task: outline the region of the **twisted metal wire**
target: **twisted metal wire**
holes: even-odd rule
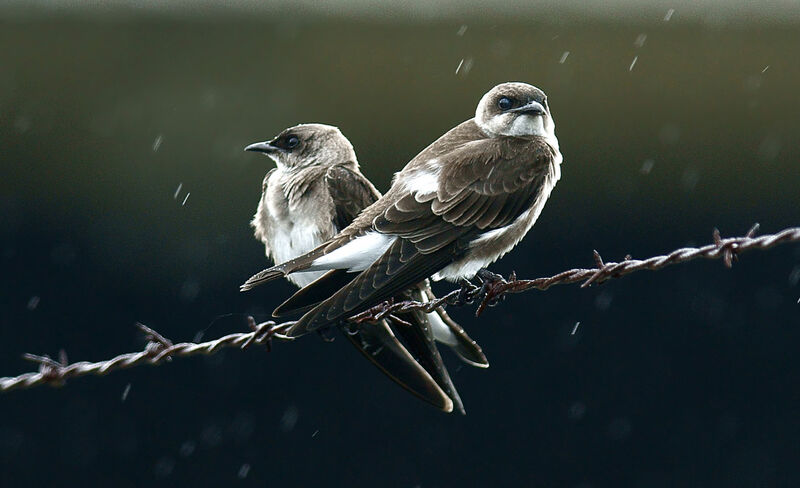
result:
[[[582,288],[643,270],[656,271],[668,266],[697,259],[721,259],[728,268],[741,252],[752,250],[765,250],[781,244],[800,242],[800,227],[788,228],[774,234],[755,237],[758,227],[757,223],[745,236],[723,239],[715,228],[713,235],[714,243],[697,248],[691,247],[678,249],[668,254],[641,260],[627,258],[620,262],[604,262],[598,252],[594,250],[595,268],[578,268],[565,271],[552,276],[528,280],[518,280],[513,272],[507,280],[501,278],[484,280],[480,287],[465,280],[460,288],[427,303],[412,301],[384,302],[348,319],[352,323],[374,322],[388,316],[420,309],[429,313],[440,307],[478,303],[476,316],[480,315],[486,307],[494,305],[506,294],[523,292],[532,289],[545,290],[554,285],[582,282]],[[45,356],[23,354],[25,359],[38,363],[38,371],[0,379],[0,392],[33,387],[44,384],[55,386],[63,385],[66,379],[93,374],[104,375],[112,371],[147,364],[155,366],[176,357],[183,357],[201,354],[210,355],[223,348],[236,347],[244,349],[253,344],[266,346],[269,350],[273,338],[291,339],[280,334],[295,322],[275,323],[270,321],[257,324],[254,319],[248,318],[251,332],[230,334],[211,341],[196,343],[189,342],[174,344],[154,330],[142,324],[136,324],[149,340],[143,351],[122,354],[111,359],[94,363],[83,361],[69,364],[63,350],[58,361]]]
[[[39,371],[26,373],[14,377],[0,377],[0,391],[28,388],[44,384],[61,387],[68,378],[90,375],[105,375],[112,371],[147,364],[155,366],[176,357],[186,357],[200,354],[211,355],[223,348],[236,347],[244,349],[253,344],[270,346],[271,337],[282,337],[279,333],[293,323],[278,324],[267,322],[257,324],[250,317],[252,332],[246,333],[234,333],[210,341],[198,343],[189,342],[174,344],[154,330],[141,323],[136,324],[148,341],[143,351],[122,354],[108,360],[93,363],[84,361],[69,364],[62,349],[59,362],[47,356],[40,356],[27,353],[23,354],[23,358],[39,365]]]

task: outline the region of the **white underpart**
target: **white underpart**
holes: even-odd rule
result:
[[[297,219],[292,226],[290,222],[275,221],[273,230],[270,237],[270,246],[273,252],[275,262],[282,263],[313,250],[323,242],[319,230],[314,228],[314,222],[304,222],[304,219]],[[320,277],[325,272],[305,272],[288,275],[287,279],[299,287],[303,287]]]
[[[318,223],[312,218],[307,218],[307,209],[288,207],[288,216],[280,209],[275,207],[275,201],[268,195],[265,200],[268,213],[271,217],[271,230],[267,238],[269,242],[268,248],[272,250],[271,257],[275,263],[282,263],[295,258],[314,249],[330,236],[331,232],[336,232],[335,226],[329,229],[318,229]],[[294,273],[286,278],[297,286],[303,287],[321,276],[324,272]],[[280,188],[284,179],[288,177],[286,168],[276,159],[277,169],[270,177],[270,188]]]
[[[285,171],[287,167],[284,163],[283,159],[284,155],[283,153],[271,153],[266,155],[276,164],[277,169],[276,174],[280,173],[282,175],[277,177],[276,181],[280,178],[282,178]]]
[[[350,272],[360,272],[367,268],[383,255],[396,238],[395,236],[387,235],[372,231],[359,237],[326,255],[316,259],[308,269],[312,271],[338,269],[346,269]]]
[[[514,247],[535,222],[535,217],[527,227],[512,244],[506,248],[501,248],[488,256],[480,258],[470,258],[469,252],[466,257],[449,265],[431,277],[435,282],[444,279],[455,282],[462,278],[471,278],[475,276],[478,271],[492,263],[501,257]],[[471,248],[478,247],[506,232],[513,232],[515,228],[519,228],[521,223],[528,219],[534,208],[532,207],[522,214],[510,224],[504,227],[485,232],[469,243]]]
[[[544,106],[534,101],[529,103],[539,107],[544,113],[543,115],[521,114],[510,112],[501,112],[487,118],[487,114],[491,113],[487,105],[494,100],[492,90],[483,97],[478,105],[474,119],[477,125],[489,136],[528,136],[532,135],[543,137],[558,152],[558,141],[555,135],[555,123],[549,110],[545,110]]]
[[[555,134],[555,123],[548,111],[543,115],[504,113],[497,114],[487,120],[475,117],[476,122],[488,135],[517,136],[538,136],[544,138],[548,144],[557,151],[559,150],[559,144]]]
[[[270,246],[273,251],[275,262],[280,263],[293,259],[314,249],[323,242],[319,229],[315,229],[315,222],[309,219],[303,219],[300,215],[292,221],[287,221],[275,220],[272,234],[270,237]]]
[[[326,273],[323,271],[317,271],[313,272],[297,272],[291,274],[286,277],[290,282],[301,288],[302,288],[308,285]]]
[[[443,279],[457,281],[462,278],[472,278],[481,269],[494,262],[513,248],[527,233],[536,221],[556,183],[560,178],[560,165],[563,159],[555,133],[555,123],[548,110],[542,115],[506,113],[499,113],[486,119],[485,115],[487,112],[486,105],[491,98],[488,93],[480,102],[476,111],[475,123],[490,136],[540,136],[554,149],[555,155],[553,162],[553,176],[544,185],[539,196],[532,206],[518,217],[509,225],[483,233],[469,244],[472,249],[486,245],[496,239],[501,238],[507,233],[517,236],[503,247],[499,247],[488,254],[483,252],[481,257],[470,257],[476,254],[469,251],[465,257],[452,263],[431,277],[436,281]]]
[[[452,346],[458,345],[458,338],[452,331],[450,327],[445,324],[438,313],[434,311],[434,312],[426,314],[429,322],[432,327],[433,334],[436,341]],[[422,302],[427,303],[430,302],[426,293],[422,293]]]
[[[543,117],[538,115],[529,115],[523,114],[516,117],[508,130],[501,132],[502,135],[511,136],[518,136],[535,135],[543,137],[547,136],[544,126]]]
[[[438,314],[434,312],[427,315],[430,324],[431,324],[435,340],[448,345],[449,346],[454,346],[458,345],[458,338],[446,324],[442,320]]]
[[[407,177],[403,181],[406,188],[409,192],[414,194],[425,195],[437,192],[439,184],[438,159],[431,159],[426,166],[431,170],[421,170],[414,173]]]
[[[462,278],[472,278],[480,269],[484,268],[504,255],[520,242],[537,220],[553,188],[560,177],[560,164],[563,158],[556,145],[556,156],[553,163],[554,167],[553,177],[546,181],[539,196],[531,207],[514,220],[511,224],[500,228],[485,232],[472,241],[469,246],[473,249],[486,245],[495,239],[503,237],[507,233],[517,236],[504,247],[499,247],[493,252],[480,258],[470,258],[474,253],[468,252],[466,257],[449,265],[431,277],[436,281],[443,279],[457,281]]]

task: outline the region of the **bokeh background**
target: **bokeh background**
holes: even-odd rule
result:
[[[564,156],[563,176],[533,232],[493,270],[532,278],[592,264],[593,248],[609,260],[648,256],[690,244],[708,244],[715,226],[725,235],[741,235],[756,221],[765,233],[800,224],[800,63],[800,9],[795,2],[480,2],[428,4],[417,0],[388,7],[363,1],[328,4],[269,2],[10,1],[0,7],[0,372],[14,376],[30,369],[21,352],[57,354],[64,347],[71,360],[99,360],[144,346],[133,324],[141,320],[174,340],[206,339],[245,329],[243,313],[262,318],[292,290],[282,282],[242,295],[237,285],[267,263],[248,226],[269,160],[241,149],[298,122],[337,124],[355,145],[364,173],[385,191],[394,172],[440,134],[472,115],[479,97],[498,81],[529,81],[548,92]],[[328,345],[313,335],[264,350],[235,351],[71,381],[64,388],[18,391],[0,396],[0,476],[3,486],[564,486],[568,487],[797,486],[800,481],[800,362],[800,245],[747,254],[729,271],[719,262],[697,262],[584,288],[566,286],[514,296],[476,320],[469,309],[452,310],[491,359],[489,370],[470,369],[444,353],[469,415],[441,414],[407,394],[370,366],[342,339]]]

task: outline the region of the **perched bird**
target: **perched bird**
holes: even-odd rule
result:
[[[252,222],[256,238],[264,243],[267,256],[279,264],[311,251],[349,225],[359,212],[377,200],[381,195],[360,172],[355,152],[350,142],[336,127],[320,124],[302,124],[287,129],[271,140],[249,145],[244,150],[264,153],[277,164],[263,179],[261,200]],[[463,406],[434,342],[434,338],[450,345],[465,361],[486,368],[488,363],[479,346],[442,309],[429,314],[415,312],[404,314],[403,319],[413,326],[396,326],[389,320],[382,320],[377,325],[365,324],[353,328],[346,336],[363,354],[394,380],[420,397],[446,411],[463,410]],[[402,299],[428,300],[433,298],[426,280],[400,294]],[[311,271],[292,274],[286,278],[299,287],[306,286],[323,275],[325,271]]]
[[[395,175],[390,190],[362,212],[347,228],[309,253],[253,275],[240,289],[247,290],[261,283],[298,272],[325,271],[323,277],[303,288],[275,310],[274,316],[300,309],[306,312],[286,333],[293,337],[338,323],[379,303],[425,278],[457,280],[477,275],[485,279],[497,278],[484,268],[512,249],[533,226],[559,178],[562,159],[546,94],[532,85],[516,82],[497,85],[480,99],[474,117],[456,126],[426,148]]]

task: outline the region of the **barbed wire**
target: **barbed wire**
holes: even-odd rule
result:
[[[755,237],[758,227],[756,223],[745,236],[723,239],[718,230],[714,230],[713,243],[702,247],[690,247],[678,249],[668,254],[640,260],[627,256],[622,262],[604,262],[599,253],[594,251],[595,267],[571,269],[552,276],[527,280],[518,280],[513,272],[506,280],[499,275],[482,277],[479,286],[464,280],[459,288],[429,302],[403,301],[386,301],[348,319],[353,324],[376,321],[391,315],[400,323],[405,322],[394,315],[419,310],[429,313],[440,307],[469,305],[477,303],[476,316],[480,315],[486,307],[496,305],[505,295],[534,289],[545,290],[554,285],[582,282],[582,288],[643,270],[656,271],[668,266],[701,258],[722,260],[729,268],[740,253],[751,250],[765,250],[781,244],[800,242],[800,227],[788,228],[774,234]],[[104,375],[116,370],[147,364],[154,366],[178,357],[186,357],[200,354],[211,355],[224,348],[238,347],[244,349],[254,344],[271,348],[273,338],[290,340],[281,333],[295,322],[276,323],[272,321],[257,323],[252,317],[248,317],[250,332],[235,333],[202,343],[185,342],[175,344],[154,330],[142,324],[136,324],[148,340],[144,350],[120,355],[106,361],[68,363],[66,355],[62,349],[58,362],[48,356],[41,356],[25,353],[22,358],[38,364],[38,371],[0,379],[0,392],[28,388],[44,384],[60,387],[67,379],[88,375]]]

